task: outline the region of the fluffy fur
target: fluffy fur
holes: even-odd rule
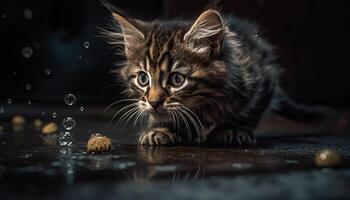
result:
[[[278,86],[279,69],[275,62],[273,48],[257,35],[257,28],[251,23],[232,17],[224,17],[216,10],[210,9],[205,11],[194,21],[156,21],[145,22],[128,17],[116,9],[111,9],[113,18],[112,29],[104,32],[110,44],[119,46],[126,60],[114,72],[118,75],[118,79],[124,83],[125,89],[124,93],[133,103],[123,108],[120,112],[124,113],[121,118],[133,118],[135,123],[141,118],[146,118],[148,126],[139,137],[139,145],[175,145],[184,144],[237,145],[251,145],[255,144],[253,132],[262,116],[269,108],[283,114],[284,105],[291,105],[290,100],[283,95]]]

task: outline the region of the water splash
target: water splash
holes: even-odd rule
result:
[[[67,147],[70,147],[71,146],[73,142],[73,138],[71,133],[67,131],[68,132],[62,132],[60,133],[57,141],[58,141],[59,145]]]

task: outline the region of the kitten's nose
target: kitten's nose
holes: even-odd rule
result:
[[[150,105],[155,109],[153,110],[157,110],[157,108],[161,105],[162,101],[163,100],[158,99],[156,100],[154,100],[148,101]]]

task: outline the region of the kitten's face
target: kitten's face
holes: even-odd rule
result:
[[[147,111],[160,116],[164,113],[170,112],[177,109],[191,109],[200,105],[209,103],[216,97],[220,97],[224,96],[222,89],[223,81],[227,76],[225,65],[218,59],[220,55],[221,45],[223,38],[223,27],[221,18],[217,12],[210,10],[203,13],[193,24],[163,23],[158,22],[146,23],[126,18],[114,13],[114,17],[120,25],[124,42],[124,52],[128,63],[120,70],[123,79],[127,84],[127,91],[128,95],[141,100],[139,105],[142,110]]]

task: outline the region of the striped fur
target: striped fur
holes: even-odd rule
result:
[[[141,144],[155,145],[160,143],[164,145],[164,138],[159,143],[152,139],[156,129],[162,128],[162,131],[156,131],[157,135],[163,133],[165,128],[178,139],[171,138],[170,144],[178,143],[187,144],[209,144],[213,143],[218,144],[233,145],[254,144],[252,133],[260,119],[271,103],[278,85],[278,70],[272,48],[262,39],[256,35],[256,26],[233,17],[223,17],[215,10],[206,10],[194,21],[159,21],[143,22],[133,19],[114,11],[113,16],[117,27],[106,33],[112,45],[122,45],[126,63],[114,70],[125,84],[125,94],[132,98],[140,99],[142,111],[152,116],[152,126],[140,138]],[[186,77],[182,87],[173,87],[169,82],[170,76],[175,73],[179,73]],[[137,81],[141,73],[146,73],[150,83],[145,87],[141,87]],[[161,101],[161,106],[156,110],[148,104],[157,100]]]

